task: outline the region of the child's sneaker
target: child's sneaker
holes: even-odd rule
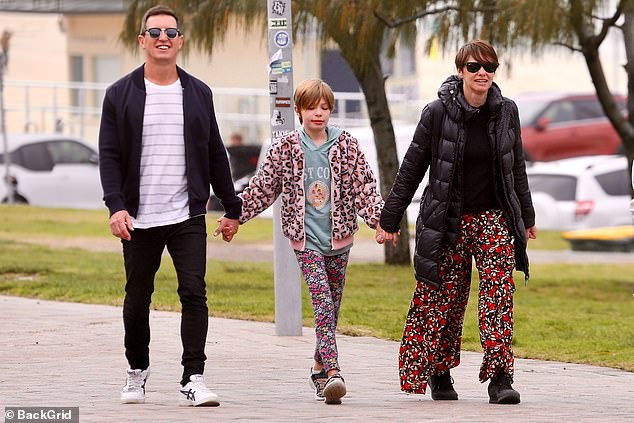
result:
[[[319,401],[323,401],[325,399],[323,391],[328,379],[326,371],[322,368],[321,372],[314,373],[311,367],[309,381],[310,386],[314,389],[315,393],[315,399]]]
[[[185,386],[180,388],[179,395],[179,404],[183,406],[199,406],[203,405],[208,406],[219,406],[219,401],[218,396],[206,387],[203,375],[198,374],[190,376],[190,381]]]
[[[138,403],[144,403],[145,399],[145,385],[150,372],[149,368],[145,370],[135,369],[127,369],[127,377],[126,384],[122,390],[120,396],[121,402],[125,404]]]
[[[346,391],[347,393],[345,382],[342,376],[338,372],[329,377],[325,386],[323,392],[325,399],[325,404],[341,404],[341,398],[346,395]]]

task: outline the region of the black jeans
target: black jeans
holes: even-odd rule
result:
[[[204,216],[199,216],[177,224],[147,229],[136,229],[131,233],[132,237],[130,241],[122,240],[124,261],[126,276],[126,293],[123,308],[123,315],[125,334],[124,341],[126,357],[131,369],[146,369],[149,365],[149,349],[150,337],[149,314],[151,299],[154,288],[155,274],[159,268],[163,251],[166,246],[173,261],[178,281],[178,293],[182,307],[181,322],[183,381],[188,380],[190,375],[203,373],[206,356],[204,351],[208,328],[208,313],[205,282],[206,262],[206,225]]]

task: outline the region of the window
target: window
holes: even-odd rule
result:
[[[575,112],[573,104],[569,101],[558,101],[549,106],[544,113],[542,117],[547,118],[553,123],[567,122],[575,120]]]
[[[531,192],[543,192],[549,195],[558,201],[575,201],[576,197],[577,182],[577,178],[572,176],[564,175],[534,174],[529,176],[529,183]]]
[[[52,159],[54,164],[86,164],[94,162],[95,152],[84,146],[74,141],[67,140],[65,141],[56,141],[47,143],[48,150]]]
[[[70,77],[73,82],[84,82],[84,65],[83,56],[76,55],[70,57]],[[84,94],[78,89],[71,89],[71,104],[74,106],[83,106],[84,100],[80,97]]]
[[[597,98],[593,99],[581,100],[574,101],[576,118],[579,120],[590,119],[594,119],[605,118],[605,115]]]
[[[52,170],[54,165],[45,143],[37,143],[23,146],[16,150],[15,163],[20,165],[25,168],[34,171],[48,171]]]
[[[107,83],[109,84],[116,80],[121,76],[120,67],[120,61],[119,57],[113,56],[96,56],[93,61],[94,71],[94,81],[100,83]],[[95,102],[100,108],[102,103],[105,92],[100,90],[95,92]]]
[[[629,196],[630,192],[629,186],[630,182],[627,173],[627,169],[624,169],[596,175],[595,178],[601,187],[608,195],[615,196],[622,196],[626,195]]]

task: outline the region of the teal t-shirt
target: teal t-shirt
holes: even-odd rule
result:
[[[344,130],[334,127],[326,127],[327,141],[318,148],[302,127],[299,131],[301,144],[305,159],[304,176],[305,200],[305,227],[306,239],[305,248],[317,251],[327,256],[341,254],[349,250],[352,245],[336,250],[332,250],[331,191],[331,169],[329,159],[329,151]]]

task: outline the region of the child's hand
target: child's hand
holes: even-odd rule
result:
[[[239,221],[236,219],[231,219],[224,217],[222,217],[216,220],[220,223],[212,235],[215,237],[222,233],[222,237],[225,242],[230,242],[238,231],[239,225]]]
[[[389,233],[382,229],[378,223],[376,229],[375,239],[377,243],[382,244],[387,241],[391,241],[394,247],[396,247],[398,243],[398,239],[400,234],[400,231],[393,233]]]

